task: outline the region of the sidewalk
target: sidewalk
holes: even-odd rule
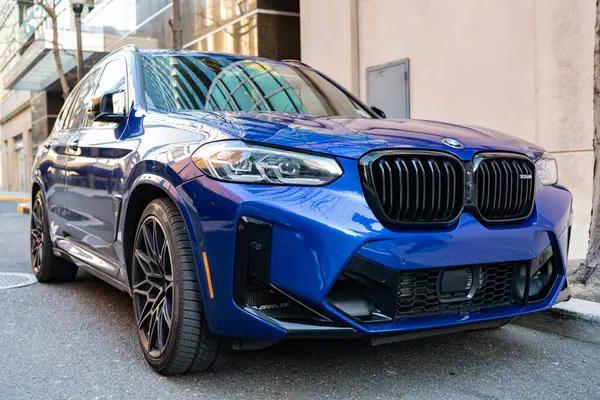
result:
[[[23,202],[30,202],[31,200],[31,194],[27,192],[16,192],[0,191],[0,201],[14,201],[22,203]]]
[[[595,324],[600,324],[600,303],[575,298],[573,298],[566,302],[555,305],[552,309],[553,312],[566,316],[588,321]]]

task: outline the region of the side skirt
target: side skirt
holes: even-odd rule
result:
[[[128,285],[103,271],[112,270],[113,266],[118,272],[118,266],[105,260],[103,260],[67,239],[59,238],[56,241],[56,245],[53,249],[53,253],[71,262],[80,268],[102,280],[114,287],[130,295],[131,297],[131,291]],[[73,251],[68,251],[75,249],[80,256],[75,255]],[[92,259],[100,262],[97,263],[93,263]],[[109,269],[106,265],[110,265]]]

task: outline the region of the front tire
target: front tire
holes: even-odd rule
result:
[[[148,362],[156,371],[164,375],[177,375],[205,370],[219,365],[224,362],[231,348],[231,341],[210,331],[205,317],[201,293],[190,241],[181,216],[176,207],[168,198],[161,198],[151,202],[144,211],[140,219],[134,240],[131,283],[134,309],[141,347]]]
[[[49,232],[49,225],[43,198],[42,192],[38,191],[33,201],[31,211],[30,234],[30,247],[32,268],[38,281],[44,283],[49,282],[72,281],[76,278],[78,267],[64,259],[54,255]]]

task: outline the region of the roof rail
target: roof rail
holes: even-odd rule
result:
[[[309,65],[299,60],[291,59],[283,59],[280,61],[284,62],[298,65],[303,66],[308,68],[312,68]]]

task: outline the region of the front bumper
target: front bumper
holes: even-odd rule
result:
[[[222,335],[246,339],[278,340],[287,336],[315,337],[380,336],[423,331],[462,325],[465,329],[488,321],[503,321],[519,315],[543,310],[552,306],[566,287],[564,268],[566,264],[569,230],[571,222],[571,194],[562,187],[540,187],[536,189],[535,210],[527,220],[502,226],[484,226],[469,213],[464,213],[454,226],[432,230],[391,231],[382,226],[369,208],[362,194],[355,161],[340,160],[345,173],[341,179],[325,187],[293,187],[259,186],[223,183],[202,177],[186,182],[177,189],[185,201],[194,236],[199,240],[194,249],[207,312],[207,319],[212,330]],[[402,271],[533,260],[549,247],[553,248],[557,263],[557,277],[545,298],[532,304],[506,304],[477,310],[460,311],[421,316],[411,316],[372,323],[364,323],[343,313],[327,301],[328,294],[353,257],[359,256],[394,271]],[[280,320],[244,305],[236,288],[236,261],[239,223],[244,218],[265,222],[272,227],[267,276],[270,284],[317,314],[322,321],[303,322]],[[215,298],[208,297],[207,271],[203,266],[202,252],[206,253]]]

